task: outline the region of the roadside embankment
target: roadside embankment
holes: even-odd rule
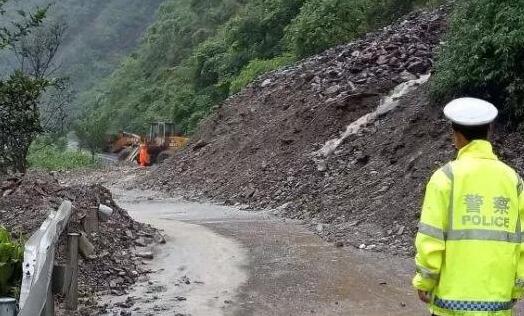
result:
[[[302,220],[320,235],[339,246],[348,245],[369,250],[411,256],[424,186],[432,172],[454,156],[447,122],[443,119],[440,107],[430,105],[427,80],[433,65],[436,51],[446,30],[447,8],[441,8],[434,11],[414,12],[395,24],[352,43],[334,48],[291,67],[263,76],[237,95],[231,97],[201,124],[188,147],[141,179],[144,187],[172,192],[182,190],[229,204],[247,204],[254,209],[270,209],[283,216]],[[519,134],[508,134],[500,128],[494,139],[501,158],[522,171],[523,158],[518,155],[523,140]]]
[[[48,215],[50,210],[56,210],[63,200],[70,200],[73,205],[73,212],[69,224],[60,240],[57,255],[57,263],[65,263],[66,251],[66,232],[82,232],[81,255],[79,270],[79,292],[81,307],[80,312],[91,310],[96,314],[98,304],[95,293],[100,292],[122,295],[126,293],[128,287],[136,282],[140,276],[151,272],[142,264],[143,258],[139,255],[147,245],[164,241],[158,231],[150,226],[136,222],[114,202],[111,192],[101,185],[80,185],[62,186],[52,173],[31,172],[23,176],[13,176],[0,179],[0,224],[6,227],[16,237],[21,235],[27,238],[38,229]],[[106,212],[111,211],[110,215],[99,214],[101,204]]]

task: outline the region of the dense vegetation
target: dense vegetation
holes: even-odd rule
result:
[[[482,0],[465,0],[457,3],[455,12],[452,18],[450,30],[447,40],[441,51],[433,87],[433,94],[435,101],[442,103],[453,97],[466,95],[486,98],[494,102],[502,111],[508,122],[518,123],[524,120],[524,20],[524,5],[523,1],[502,0],[498,1]]]
[[[44,77],[33,76],[20,71],[14,71],[0,80],[0,175],[16,172],[24,172],[26,168],[26,156],[31,142],[41,130],[42,126],[39,113],[38,102],[42,94],[52,83]],[[30,12],[12,7],[13,3],[7,0],[0,0],[0,16],[2,24],[0,28],[0,53],[10,49],[17,43],[41,25],[46,15],[46,8],[40,8]],[[17,15],[13,16],[16,11]]]
[[[67,148],[67,142],[65,138],[58,139],[41,136],[34,141],[29,149],[27,159],[30,168],[40,170],[56,171],[61,170],[68,170],[80,168],[87,168],[96,167],[98,163],[94,156],[89,153],[80,150]]]
[[[14,240],[11,238],[10,234],[4,227],[0,226],[0,296],[4,297],[9,296],[15,297],[19,296],[22,273],[23,249],[23,242]]]
[[[147,122],[158,119],[173,120],[186,132],[192,130],[200,119],[229,95],[236,92],[260,74],[277,68],[303,57],[311,55],[331,46],[350,41],[359,35],[389,22],[419,5],[436,2],[417,0],[233,0],[165,0],[158,13],[157,20],[149,30],[138,49],[124,60],[121,66],[112,75],[89,92],[82,95],[82,102],[98,120],[100,115],[111,119],[112,129],[126,129],[137,132],[144,131]]]
[[[135,49],[141,36],[147,27],[154,20],[154,14],[162,0],[150,0],[146,1],[138,0],[92,0],[88,1],[80,0],[28,0],[16,5],[29,11],[38,6],[45,7],[50,4],[47,14],[45,24],[60,24],[65,26],[65,34],[57,58],[56,64],[61,66],[57,74],[64,77],[69,77],[75,95],[92,87],[94,83],[110,74],[119,65],[121,61],[131,50]],[[0,61],[0,70],[4,73],[8,70],[14,70],[19,66],[13,56],[5,54]],[[81,104],[76,103],[75,111],[80,110]]]

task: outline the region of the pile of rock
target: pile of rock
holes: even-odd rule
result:
[[[40,227],[50,210],[57,209],[64,199],[73,203],[72,214],[65,233],[60,238],[57,256],[57,263],[65,263],[66,251],[66,232],[77,232],[82,234],[80,242],[79,291],[83,303],[97,303],[93,298],[93,293],[101,291],[115,295],[125,295],[128,287],[136,282],[140,276],[150,272],[143,264],[143,260],[152,259],[152,255],[145,250],[150,244],[166,242],[163,237],[155,228],[134,221],[128,214],[115,203],[109,190],[99,185],[76,185],[68,187],[61,186],[52,174],[36,172],[25,175],[6,178],[0,182],[0,223],[5,226],[17,237],[20,233],[27,238]]]
[[[384,28],[379,32],[368,34],[362,39],[349,44],[336,47],[306,60],[294,67],[266,75],[254,82],[250,88],[257,87],[266,89],[276,85],[293,85],[294,89],[306,89],[313,93],[321,95],[328,104],[346,102],[351,95],[360,91],[378,90],[387,91],[392,85],[415,79],[421,75],[429,72],[434,62],[434,51],[446,29],[447,7],[443,7],[435,11],[429,12],[415,12],[407,16],[398,23]]]
[[[295,66],[265,75],[253,83],[240,93],[230,98],[200,126],[189,147],[143,180],[145,187],[169,191],[184,189],[230,203],[248,204],[256,208],[276,209],[286,216],[306,220],[320,235],[341,245],[349,243],[370,250],[382,250],[408,254],[411,250],[410,239],[415,229],[419,198],[422,190],[418,181],[423,182],[437,162],[450,156],[451,150],[436,155],[435,150],[445,143],[444,124],[433,129],[436,138],[422,155],[431,155],[416,174],[417,182],[402,174],[417,150],[410,142],[427,141],[426,136],[414,137],[410,135],[411,124],[418,119],[426,124],[416,129],[416,133],[428,133],[433,120],[438,119],[438,111],[393,111],[391,124],[385,124],[381,118],[346,140],[331,156],[325,159],[325,165],[319,168],[313,159],[315,154],[328,140],[339,137],[348,125],[378,108],[384,95],[401,83],[416,79],[429,71],[433,64],[434,52],[446,28],[447,7],[432,11],[416,12],[395,24],[347,45],[339,46],[304,61]],[[427,103],[425,96],[412,95],[398,107],[402,110],[411,104],[417,110]],[[400,196],[390,198],[390,187],[395,187],[393,176],[409,179],[394,191]],[[409,198],[411,210],[404,209]],[[421,103],[419,108],[415,102],[408,102],[410,98]],[[410,162],[417,166],[421,159]]]
[[[449,127],[439,108],[430,104],[426,85],[405,90],[401,87],[431,70],[435,51],[446,28],[447,7],[428,12],[415,12],[393,25],[350,44],[334,48],[291,67],[264,76],[240,93],[230,98],[212,115],[202,123],[188,148],[176,155],[143,180],[145,187],[169,191],[187,189],[193,198],[199,194],[231,204],[247,204],[253,208],[267,208],[285,216],[302,220],[320,235],[339,246],[348,244],[369,251],[384,251],[410,256],[413,252],[413,237],[416,231],[424,186],[431,173],[453,157],[454,151],[449,136]],[[517,154],[524,143],[520,135],[505,136],[502,130],[496,143],[505,149],[499,153],[508,162],[523,171],[524,159]],[[317,155],[329,141],[339,139],[351,125],[362,123],[358,128],[319,161]],[[396,106],[387,111],[374,111],[387,100],[395,101]],[[392,91],[405,91],[404,96],[384,98]],[[363,120],[372,113],[374,120]]]
[[[13,233],[17,235],[21,233],[27,236],[38,229],[43,221],[47,216],[50,209],[57,207],[61,202],[61,197],[57,196],[57,192],[61,189],[58,183],[51,175],[31,173],[25,177],[21,175],[6,177],[0,180],[0,223],[10,229]]]
[[[443,31],[447,10],[443,9],[427,14],[414,13],[406,17],[402,22],[385,28],[380,32],[368,35],[363,39],[348,45],[337,47],[302,63],[295,71],[299,73],[302,80],[310,83],[313,92],[322,94],[329,98],[341,93],[350,94],[358,88],[369,88],[369,85],[376,85],[392,80],[397,83],[415,79],[420,75],[428,72],[433,65],[433,55],[435,47],[439,42]]]

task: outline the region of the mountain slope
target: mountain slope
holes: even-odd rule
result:
[[[156,120],[168,120],[176,122],[180,129],[188,133],[192,132],[200,120],[212,112],[214,107],[261,74],[289,64],[296,60],[341,43],[350,41],[370,30],[374,30],[388,22],[410,11],[415,6],[431,5],[442,0],[320,0],[165,0],[155,21],[138,49],[124,60],[121,66],[109,77],[87,93],[83,98],[94,118],[111,118],[112,130],[122,129],[139,133],[144,132],[149,122]]]
[[[247,203],[255,207],[277,209],[284,215],[314,223],[319,232],[330,239],[358,246],[363,243],[375,249],[410,254],[411,235],[414,231],[424,182],[434,169],[452,156],[452,151],[439,110],[429,106],[424,83],[433,61],[433,53],[445,29],[447,10],[443,8],[435,11],[414,13],[392,26],[348,45],[340,46],[291,67],[262,77],[239,94],[230,98],[212,115],[201,124],[190,146],[155,171],[153,178],[145,180],[146,186],[171,190],[181,188],[201,192],[206,196],[234,203]],[[390,92],[396,92],[392,99],[387,97]],[[339,137],[348,131],[345,139]],[[328,148],[337,143],[337,148]]]
[[[231,97],[212,115],[200,125],[190,145],[143,179],[144,186],[167,191],[189,190],[191,198],[198,194],[229,203],[249,204],[253,208],[268,208],[283,216],[301,219],[329,241],[377,251],[382,251],[409,256],[413,254],[412,240],[416,230],[424,187],[431,174],[454,156],[448,121],[443,118],[440,106],[430,105],[427,80],[433,61],[433,55],[447,24],[447,7],[430,12],[415,12],[396,24],[348,45],[340,46],[306,60],[292,67],[263,76],[239,94]],[[502,159],[522,172],[524,168],[524,157],[517,155],[524,144],[522,135],[501,130],[495,136],[494,142]]]
[[[93,0],[89,1],[68,0],[58,2],[51,9],[51,19],[56,18],[68,24],[68,31],[58,61],[63,65],[62,73],[70,75],[76,91],[84,91],[92,87],[94,83],[110,74],[119,64],[122,58],[127,55],[137,46],[144,31],[154,19],[155,13],[162,0],[150,0],[146,1],[134,0],[117,0],[109,1]]]
[[[66,26],[63,42],[57,54],[55,63],[61,67],[56,75],[69,77],[75,93],[80,93],[90,88],[102,78],[106,77],[120,64],[123,57],[128,55],[138,44],[141,37],[148,26],[154,19],[156,10],[164,0],[115,0],[111,1],[97,0],[84,1],[80,0],[64,0],[60,1],[38,0],[29,0],[22,3],[11,3],[16,8],[25,8],[29,13],[37,7],[44,7],[50,4],[44,24],[49,25],[58,23]],[[0,64],[0,68],[4,74],[19,66],[13,56],[4,52]],[[78,107],[84,105],[80,103]]]

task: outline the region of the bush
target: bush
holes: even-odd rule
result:
[[[436,71],[432,86],[432,96],[434,101],[442,104],[455,97],[464,96],[470,96],[488,99],[497,105],[505,118],[513,122],[520,122],[524,117],[524,61],[524,3],[520,1],[508,0],[495,1],[487,0],[465,0],[457,3],[451,19],[450,30],[446,40],[446,44],[442,46],[436,66]]]
[[[42,131],[40,117],[38,109],[38,101],[47,83],[41,80],[36,80],[18,71],[4,81],[0,81],[0,119],[0,174],[5,174],[13,172],[25,172],[27,166],[26,161],[27,152],[32,142],[38,134]]]
[[[349,42],[364,33],[389,24],[416,7],[436,6],[444,0],[308,0],[303,6],[299,14],[287,28],[285,37],[288,46],[298,57],[306,57],[318,53],[335,45]]]
[[[256,59],[250,62],[231,83],[230,89],[231,93],[236,93],[238,92],[259,76],[265,73],[275,70],[284,66],[292,63],[295,59],[292,55],[285,55],[268,60],[264,60]]]
[[[74,125],[74,131],[79,140],[80,147],[89,150],[92,158],[94,162],[96,153],[101,152],[104,150],[107,144],[107,137],[110,123],[110,119],[106,116],[98,115],[95,112],[94,114],[77,121]]]
[[[295,55],[299,57],[305,57],[320,52],[333,46],[334,45],[349,42],[368,29],[366,19],[367,1],[355,0],[309,0],[303,6],[300,13],[286,29],[286,41]]]
[[[414,9],[418,5],[422,6],[426,6],[436,4],[437,0],[374,0],[373,5],[369,7],[369,10],[367,14],[368,18],[368,22],[372,29],[385,26],[390,24],[401,16],[406,14]]]
[[[29,167],[35,169],[39,169],[53,171],[95,167],[98,163],[92,160],[92,156],[85,152],[65,149],[60,146],[53,144],[43,144],[40,142],[36,142],[31,145],[28,157]]]
[[[15,241],[12,240],[8,231],[4,227],[0,226],[0,296],[9,296],[18,297],[22,274],[23,246],[21,242]]]

